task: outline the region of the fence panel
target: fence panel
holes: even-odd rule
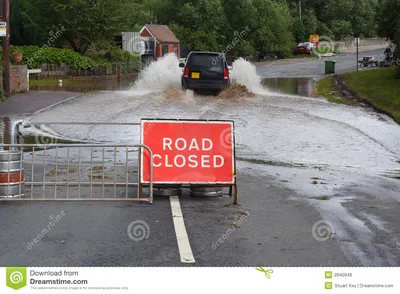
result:
[[[0,192],[0,201],[11,200],[34,200],[38,201],[71,200],[136,201],[153,202],[153,186],[152,182],[147,186],[149,190],[147,197],[143,197],[143,187],[138,185],[140,176],[140,163],[138,156],[143,148],[152,153],[147,146],[139,144],[133,145],[99,144],[0,144],[0,151]],[[19,156],[24,159],[20,161],[20,166],[15,166],[13,157]],[[12,188],[20,182],[24,183],[20,187]],[[152,172],[152,162],[150,167]]]

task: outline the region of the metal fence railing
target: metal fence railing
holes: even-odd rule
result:
[[[0,144],[0,201],[9,200],[70,200],[135,201],[153,202],[152,165],[152,156],[150,166],[151,182],[148,186],[148,196],[143,198],[143,187],[140,183],[140,160],[141,148],[145,148],[152,154],[147,146],[139,144],[127,145],[105,144]],[[137,158],[132,158],[131,154],[138,154]]]
[[[53,77],[67,76],[80,77],[105,76],[110,76],[117,75],[117,70],[119,69],[122,75],[140,72],[141,68],[140,59],[136,62],[115,62],[107,66],[99,66],[95,68],[87,69],[72,69],[65,65],[57,65],[43,64],[40,69],[41,69],[40,76]]]

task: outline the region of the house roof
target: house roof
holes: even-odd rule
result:
[[[161,25],[147,24],[142,28],[141,33],[145,27],[146,28],[147,28],[151,35],[156,38],[158,42],[163,42],[178,43],[180,42],[174,34],[167,25]]]

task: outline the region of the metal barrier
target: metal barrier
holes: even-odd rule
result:
[[[129,153],[134,152],[133,148],[138,148],[138,154],[141,155],[141,148],[145,148],[152,155],[150,148],[141,144],[128,145],[104,144],[0,144],[2,159],[19,154],[24,157],[23,166],[20,160],[21,167],[18,172],[20,174],[19,181],[23,177],[25,181],[25,197],[14,197],[21,196],[21,188],[18,194],[10,193],[10,189],[6,189],[5,195],[0,195],[0,201],[15,200],[33,200],[37,201],[72,200],[132,201],[153,202],[153,162],[151,156],[150,170],[151,178],[148,197],[143,198],[143,187],[140,183],[140,158],[137,159],[137,170],[129,170]],[[9,159],[8,164],[9,169],[7,173],[8,185],[12,184],[10,177],[15,176],[11,168],[13,161]],[[137,187],[137,197],[129,197],[129,191],[130,187]],[[131,176],[137,172],[138,183],[130,181]],[[117,193],[117,188],[124,187],[124,193]],[[67,187],[61,191],[59,187]],[[23,151],[29,149],[28,153]],[[113,188],[112,192],[109,187]]]
[[[233,203],[237,203],[236,173],[234,183],[227,185],[195,185],[191,184],[173,185],[153,185],[153,152],[147,145],[141,144],[30,144],[20,144],[20,126],[29,127],[33,125],[100,125],[141,126],[141,123],[65,122],[26,122],[20,121],[13,124],[12,137],[12,144],[0,144],[1,159],[8,158],[8,170],[2,175],[0,169],[0,185],[6,183],[7,188],[0,189],[0,201],[15,200],[39,200],[43,201],[68,200],[133,201],[153,202],[153,195],[163,196],[180,195],[182,188],[189,188],[192,196],[222,196],[222,187],[229,187],[229,196],[233,197]],[[142,148],[148,149],[150,155],[149,170],[150,177],[148,182],[142,183],[141,179],[142,167]],[[132,148],[138,148],[137,169],[132,171],[128,168],[133,166],[128,155],[133,152]],[[11,171],[11,155],[25,158],[19,162],[20,166],[19,170]],[[136,187],[136,197],[129,197],[131,187]],[[148,197],[142,197],[144,188],[149,189]],[[137,183],[131,180],[132,174],[137,174]],[[15,193],[15,187],[10,190],[10,185],[18,185],[18,193]],[[124,188],[124,191],[117,191],[117,187]],[[114,181],[107,181],[112,177]],[[20,177],[15,177],[18,172]]]

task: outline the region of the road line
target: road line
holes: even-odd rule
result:
[[[190,245],[184,222],[183,215],[182,213],[178,196],[170,196],[170,201],[172,214],[177,241],[181,260],[182,263],[194,263],[195,261]]]

